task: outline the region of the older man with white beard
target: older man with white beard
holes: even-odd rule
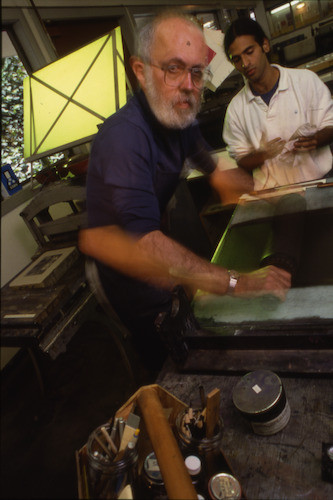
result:
[[[95,258],[102,284],[110,301],[120,317],[132,333],[145,360],[158,367],[165,353],[157,337],[154,324],[157,313],[170,311],[172,300],[172,289],[179,284],[191,285],[193,292],[197,287],[218,294],[252,294],[273,293],[283,299],[290,285],[290,274],[271,266],[249,274],[239,274],[212,264],[198,256],[163,233],[161,222],[164,211],[178,184],[184,162],[188,159],[209,178],[213,188],[220,185],[220,172],[210,154],[195,119],[200,106],[201,94],[207,75],[207,49],[201,28],[189,18],[172,11],[158,16],[141,30],[138,37],[139,43],[136,56],[131,59],[132,68],[142,89],[118,112],[106,120],[96,137],[92,148],[87,180],[87,199],[89,226],[80,236],[80,249]],[[134,249],[131,256],[129,248]]]

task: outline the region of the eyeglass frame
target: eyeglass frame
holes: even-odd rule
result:
[[[176,83],[176,85],[171,85],[166,81],[167,77],[167,72],[170,67],[174,66],[178,67],[182,65],[175,63],[166,65],[166,67],[160,66],[155,64],[148,60],[147,59],[144,63],[157,68],[164,72],[164,83],[170,87],[175,88],[182,84],[186,77],[185,72],[186,71],[191,74],[191,79],[192,83],[197,90],[202,90],[204,86],[206,81],[208,81],[212,76],[212,72],[206,67],[203,68],[199,66],[188,67],[186,66],[183,67],[183,79]],[[208,78],[202,78],[202,84],[200,87],[195,84],[193,80],[193,69],[200,69],[204,75],[208,75]]]

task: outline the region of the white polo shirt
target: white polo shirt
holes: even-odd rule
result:
[[[287,141],[285,148],[279,156],[265,161],[263,165],[253,171],[255,190],[263,189],[321,178],[332,168],[332,155],[329,145],[315,150],[296,154],[292,152],[292,140],[298,132],[303,130],[303,135],[308,135],[328,126],[333,126],[333,102],[329,89],[314,72],[304,69],[292,69],[273,64],[280,72],[280,78],[277,90],[267,106],[260,96],[254,96],[247,80],[245,86],[241,90],[232,100],[227,109],[223,132],[223,138],[227,145],[227,149],[231,157],[237,160],[253,151],[265,146],[264,143],[279,137]]]

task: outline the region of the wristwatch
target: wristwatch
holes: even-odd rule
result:
[[[227,294],[232,295],[238,282],[240,275],[241,274],[236,271],[232,270],[228,270],[229,278],[229,283],[228,287]]]

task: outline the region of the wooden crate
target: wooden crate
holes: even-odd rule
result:
[[[142,392],[152,388],[156,393],[161,403],[164,414],[170,426],[170,430],[174,428],[176,418],[179,412],[185,409],[188,406],[157,384],[153,384],[148,386],[144,386],[138,389],[116,413],[114,417],[123,417],[126,421],[130,413],[134,411],[141,416],[141,411],[138,405],[138,399]],[[78,495],[79,499],[85,499],[89,498],[88,494],[87,465],[88,467],[87,450],[86,443],[79,451],[76,451],[76,460],[78,483]],[[140,425],[140,435],[138,443],[139,465],[139,474],[141,473],[144,457],[153,449],[151,441],[148,434],[144,418],[141,418]]]
[[[140,434],[138,442],[138,471],[140,476],[142,470],[144,458],[153,450],[158,461],[169,499],[178,499],[197,500],[197,495],[185,465],[183,456],[178,446],[174,433],[177,415],[188,406],[159,385],[153,384],[141,387],[116,413],[115,417],[123,417],[126,421],[129,415],[134,412],[140,416]],[[78,495],[80,499],[89,498],[87,472],[88,462],[86,444],[76,454],[76,458],[78,482]],[[226,464],[226,471],[232,472],[221,450],[221,454]]]

